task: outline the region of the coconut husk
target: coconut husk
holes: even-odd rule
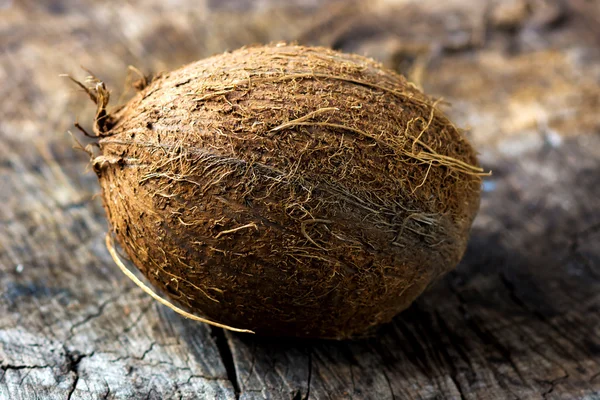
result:
[[[436,103],[399,75],[366,58],[325,49],[282,44],[246,48],[205,59],[161,75],[144,85],[133,99],[115,110],[107,111],[108,93],[100,81],[87,90],[99,105],[94,130],[102,154],[92,160],[102,188],[105,209],[118,243],[145,277],[174,302],[207,320],[268,335],[348,339],[371,331],[406,308],[433,280],[455,267],[464,253],[472,221],[479,206],[480,174],[475,152],[461,131],[436,107]]]

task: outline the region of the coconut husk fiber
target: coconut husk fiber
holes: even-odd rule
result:
[[[108,92],[100,81],[86,91],[98,105],[94,131],[101,152],[92,160],[102,188],[104,204],[115,237],[130,259],[154,287],[184,308],[211,321],[268,335],[343,339],[363,335],[405,309],[436,278],[455,267],[465,250],[470,227],[479,205],[480,174],[475,152],[463,135],[436,106],[433,101],[400,76],[368,58],[328,50],[281,44],[246,48],[201,60],[143,83],[138,94],[126,104],[111,111],[107,110]]]

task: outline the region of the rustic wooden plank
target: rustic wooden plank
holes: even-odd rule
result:
[[[0,399],[75,398],[408,399],[464,398],[469,399],[600,399],[600,154],[600,46],[596,27],[600,12],[591,1],[517,1],[473,3],[465,0],[408,2],[387,0],[370,4],[294,1],[283,7],[274,2],[219,1],[196,2],[132,1],[111,5],[97,1],[54,0],[46,2],[0,1],[0,217]],[[75,72],[79,63],[93,69],[120,97],[129,63],[151,72],[168,69],[197,58],[250,43],[293,38],[373,55],[421,83],[428,91],[450,100],[452,117],[462,126],[472,126],[469,135],[482,152],[481,161],[495,174],[485,182],[482,204],[467,254],[458,269],[430,288],[414,305],[373,338],[351,342],[298,341],[233,334],[185,320],[157,305],[119,274],[102,243],[107,228],[94,174],[84,173],[88,156],[73,149],[71,140],[65,133],[75,118],[89,122],[93,107],[58,74]]]

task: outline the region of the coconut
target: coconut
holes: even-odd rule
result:
[[[105,210],[118,243],[136,267],[160,292],[201,320],[269,335],[343,339],[367,334],[409,306],[433,280],[455,267],[464,253],[470,228],[479,204],[481,170],[478,166],[475,152],[460,130],[436,107],[436,103],[399,75],[368,58],[317,48],[279,44],[246,48],[208,58],[153,78],[127,104],[107,112],[108,92],[101,82],[87,92],[99,106],[93,130],[100,152],[92,161],[100,182]]]

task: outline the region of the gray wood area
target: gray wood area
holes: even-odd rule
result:
[[[487,0],[334,2],[300,1],[88,0],[0,0],[0,399],[576,399],[600,399],[600,3],[596,0]],[[85,78],[80,66],[89,68],[111,88],[114,106],[127,97],[127,66],[132,65],[147,73],[167,70],[206,56],[245,45],[277,40],[295,40],[369,55],[404,74],[434,96],[446,99],[445,109],[479,149],[482,165],[494,173],[484,181],[482,203],[467,253],[458,268],[431,287],[417,302],[372,338],[350,342],[267,339],[245,334],[235,334],[185,319],[154,301],[126,278],[114,264],[103,243],[107,227],[95,174],[88,169],[89,156],[75,148],[69,130],[80,140],[85,140],[72,126],[76,120],[90,130],[94,107],[87,97],[59,73]]]

